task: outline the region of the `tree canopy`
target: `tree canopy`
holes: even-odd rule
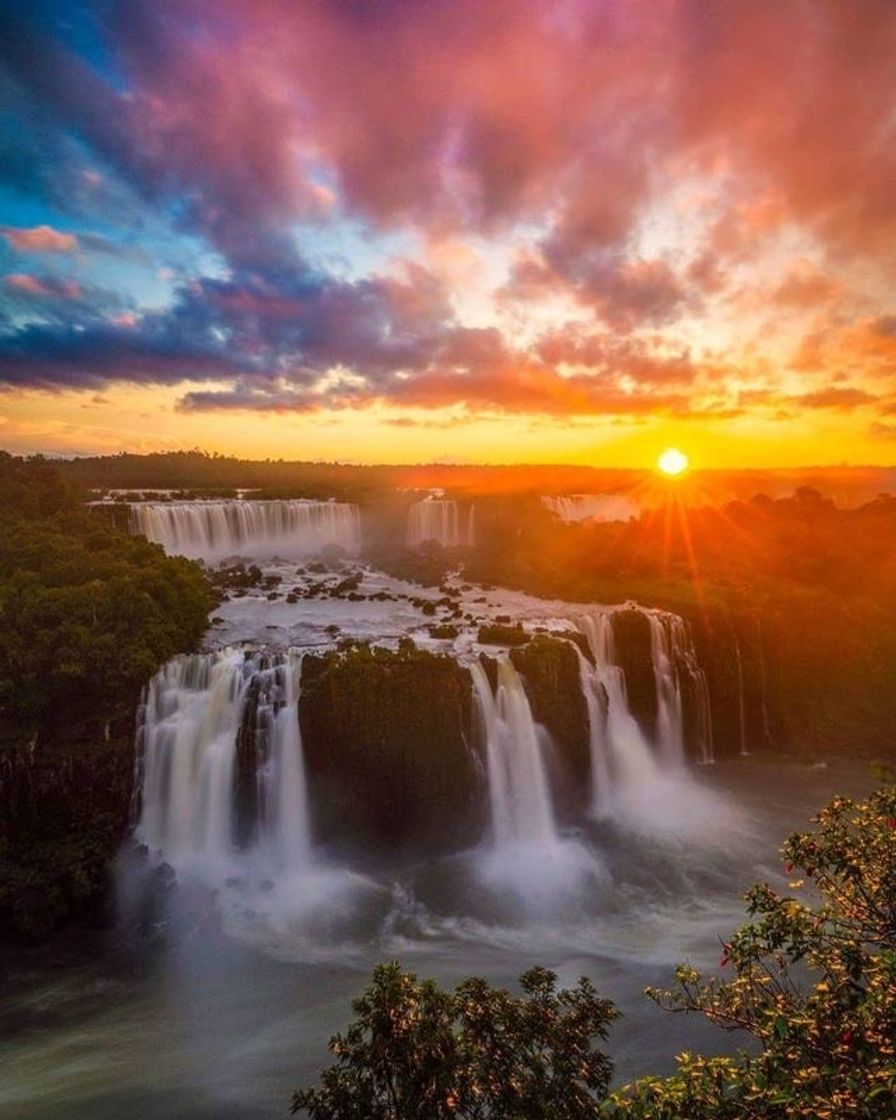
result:
[[[140,688],[159,665],[179,651],[194,647],[203,633],[212,601],[202,569],[188,560],[166,557],[161,548],[116,529],[100,513],[84,506],[83,493],[50,463],[41,459],[23,460],[0,453],[0,715],[8,725],[68,725],[85,712],[108,716],[121,704],[132,708]]]

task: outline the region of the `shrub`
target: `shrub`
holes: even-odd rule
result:
[[[523,996],[514,996],[477,978],[467,980],[451,993],[402,970],[396,963],[377,966],[369,989],[352,1005],[359,1018],[329,1044],[337,1062],[323,1073],[318,1087],[294,1094],[292,1112],[306,1112],[314,1120],[448,1120],[514,1120],[549,1116],[554,1120],[584,1120],[595,1115],[595,1102],[606,1093],[612,1070],[611,1062],[593,1043],[606,1037],[606,1027],[618,1014],[610,1003],[599,998],[589,981],[583,978],[575,988],[557,991],[555,974],[538,967],[520,977]]]

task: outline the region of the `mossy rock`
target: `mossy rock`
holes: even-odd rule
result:
[[[436,624],[428,626],[428,631],[430,636],[435,639],[446,640],[452,640],[456,638],[460,632],[457,626],[450,624]]]
[[[514,647],[523,645],[529,641],[529,635],[520,623],[515,625],[491,624],[480,627],[477,637],[478,643],[483,644]]]
[[[590,773],[590,743],[587,707],[581,686],[579,661],[574,648],[564,639],[539,635],[525,646],[511,650],[510,659],[523,677],[534,719],[548,730],[557,752],[554,787],[561,795],[562,805],[572,811],[581,809],[587,799]]]
[[[403,646],[397,652],[361,646],[348,651],[304,658],[299,713],[305,758],[313,794],[316,833],[323,840],[353,844],[369,852],[372,845],[385,848],[418,847],[441,849],[466,846],[478,839],[482,829],[483,774],[470,746],[472,697],[470,675],[453,659]]]
[[[655,676],[652,657],[650,625],[647,615],[641,610],[627,608],[613,613],[613,637],[616,663],[624,672],[629,708],[651,742],[655,736],[658,706]]]

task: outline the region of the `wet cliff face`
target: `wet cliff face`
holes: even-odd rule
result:
[[[484,776],[472,744],[472,699],[469,673],[452,659],[405,647],[397,653],[363,647],[304,658],[299,712],[306,768],[314,813],[313,830],[316,839],[347,844],[369,851],[372,844],[392,848],[461,848],[477,841],[484,826]]]
[[[0,743],[0,927],[0,937],[42,938],[63,924],[96,925],[112,920],[110,901],[112,864],[128,827],[133,775],[133,736],[122,737],[70,738],[62,742],[40,739]]]
[[[655,739],[658,706],[656,682],[652,656],[650,626],[647,616],[641,610],[627,609],[613,613],[613,638],[616,664],[624,671],[629,708],[649,740]]]
[[[563,815],[575,816],[585,808],[589,791],[590,757],[588,713],[581,685],[578,657],[571,643],[566,640],[539,635],[526,645],[512,650],[509,658],[523,678],[534,719],[550,732],[554,748],[552,771],[552,785],[555,792],[558,810]]]

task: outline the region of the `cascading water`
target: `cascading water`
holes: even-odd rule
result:
[[[615,663],[612,611],[584,617],[582,624],[594,661],[593,668],[583,656],[579,665],[590,717],[592,712],[598,713],[590,727],[591,741],[592,774],[594,783],[592,807],[595,816],[614,816],[625,798],[650,785],[657,776],[659,764],[649,743],[629,708],[624,673]]]
[[[475,527],[475,507],[471,506],[465,519],[462,515],[456,501],[429,497],[410,506],[408,517],[407,543],[409,547],[416,547],[428,541],[436,541],[444,547],[472,547],[474,543]]]
[[[558,901],[581,889],[589,893],[606,878],[601,860],[575,838],[561,836],[557,828],[545,756],[550,743],[547,732],[534,719],[522,679],[507,656],[498,660],[495,693],[480,662],[470,664],[476,708],[485,749],[491,813],[491,843],[479,852],[478,871],[488,889],[532,911],[540,910],[555,917]]]
[[[476,661],[470,667],[486,753],[494,844],[499,850],[521,842],[549,848],[557,843],[557,832],[542,747],[543,732],[534,720],[521,678],[509,659],[503,658],[497,665],[498,680],[494,696],[484,668]]]
[[[693,748],[702,763],[707,764],[713,761],[712,723],[708,684],[705,673],[699,664],[687,624],[680,616],[650,611],[647,616],[650,625],[652,658],[657,690],[657,747],[663,757],[672,762],[683,761],[685,753],[683,707],[683,685],[687,687],[695,717],[693,731]]]
[[[645,611],[650,626],[652,659],[657,693],[656,743],[651,744],[629,707],[624,672],[615,662],[613,610],[585,616],[580,622],[593,658],[593,664],[578,649],[580,676],[589,718],[592,785],[591,814],[594,818],[624,820],[641,828],[665,822],[675,823],[674,797],[706,802],[703,792],[690,782],[684,764],[684,727],[681,675],[688,674],[698,715],[696,722],[701,741],[698,747],[704,760],[708,759],[702,730],[709,727],[708,694],[704,677],[698,667],[686,626],[680,617]],[[659,804],[662,797],[670,798],[666,807]]]
[[[130,530],[164,546],[167,553],[212,561],[240,555],[262,560],[276,556],[292,558],[316,553],[328,545],[338,545],[354,556],[361,550],[360,513],[355,504],[301,500],[276,501],[231,500],[139,503],[132,506],[130,512]]]
[[[657,692],[657,728],[656,735],[658,751],[663,759],[673,764],[683,762],[684,752],[682,710],[682,700],[678,677],[677,662],[672,655],[676,636],[674,623],[681,623],[679,619],[668,621],[656,614],[649,614],[648,619],[650,628],[651,652]]]
[[[577,522],[591,520],[603,522],[616,521],[624,521],[638,517],[640,510],[638,504],[629,497],[619,494],[573,494],[562,496],[542,496],[542,504],[564,522]]]
[[[746,718],[743,665],[739,640],[735,638],[735,658],[737,674],[738,700],[738,714],[739,728],[740,754],[745,757],[749,752],[747,747]]]
[[[309,820],[297,707],[301,662],[299,655],[281,654],[271,662],[228,649],[223,652],[175,658],[150,681],[138,731],[138,780],[140,810],[135,835],[154,853],[179,868],[199,871],[214,879],[244,857],[272,871],[299,872],[311,864]],[[240,851],[239,836],[245,833],[236,795],[239,744],[248,735],[255,787],[252,792],[257,814],[246,851]]]
[[[278,869],[294,873],[307,869],[311,856],[310,819],[298,714],[298,704],[302,657],[290,656],[280,665],[266,672],[266,703],[258,705],[258,728],[267,741],[267,759],[259,771],[259,843],[268,862]]]

